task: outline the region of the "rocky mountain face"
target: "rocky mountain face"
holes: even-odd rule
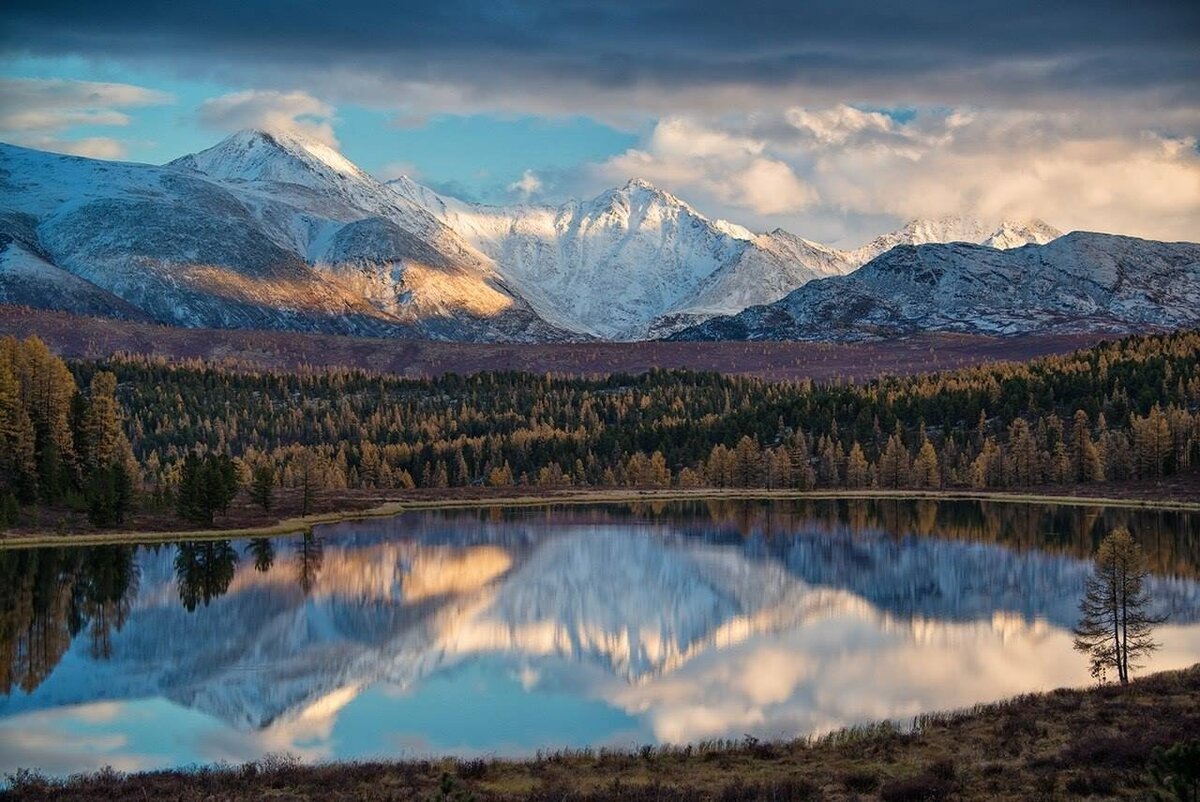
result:
[[[709,220],[682,200],[638,178],[586,201],[572,201],[559,206],[531,205],[500,207],[471,204],[441,196],[405,178],[391,183],[398,193],[424,208],[488,256],[541,315],[563,327],[607,339],[640,339],[658,333],[674,319],[700,319],[780,297],[811,278],[844,274],[852,267],[833,252],[810,255],[778,244],[776,234],[757,236],[733,224]]]
[[[498,268],[542,316],[565,328],[607,339],[658,338],[717,315],[735,314],[745,308],[771,302],[814,279],[845,275],[894,245],[961,240],[1000,248],[1050,240],[1061,233],[1040,221],[987,224],[965,217],[917,220],[856,250],[842,250],[799,237],[782,229],[760,234],[723,220],[711,220],[675,196],[639,178],[587,201],[572,201],[560,206],[522,205],[503,207],[467,203],[440,195],[405,177],[389,183],[398,193],[424,209],[494,260]]]
[[[1000,335],[1036,333],[1106,332],[1118,333],[1200,326],[1200,244],[1165,243],[1113,235],[1076,232],[1043,244],[1004,250],[962,243],[895,246],[850,275],[809,283],[776,303],[747,309],[737,315],[716,318],[675,334],[679,340],[859,340],[900,336],[919,331],[945,331]]]
[[[997,249],[1008,249],[1030,244],[1046,244],[1064,233],[1040,220],[1018,221],[1002,221],[993,224],[968,216],[953,215],[932,219],[916,218],[895,231],[886,233],[860,247],[846,252],[857,268],[899,245],[915,245],[962,242],[978,244]]]

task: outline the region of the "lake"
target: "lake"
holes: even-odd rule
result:
[[[566,747],[619,747],[745,737],[788,738],[881,719],[909,721],[917,714],[1090,681],[1085,658],[1072,650],[1070,632],[1094,547],[1112,526],[1127,525],[1150,557],[1154,608],[1170,618],[1156,633],[1162,645],[1142,673],[1200,662],[1200,513],[967,501],[854,500],[794,502],[723,501],[429,511],[318,527],[309,537],[0,551],[0,774],[23,766],[59,776],[106,766],[128,770],[250,759],[285,751],[306,760],[453,755],[523,755]]]

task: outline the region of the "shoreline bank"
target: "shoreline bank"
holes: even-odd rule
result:
[[[1095,506],[1200,513],[1200,502],[1124,497],[1099,497],[1006,491],[839,490],[813,491],[746,489],[702,489],[692,490],[670,489],[646,490],[602,489],[464,498],[392,498],[365,509],[336,511],[285,519],[264,526],[178,531],[105,531],[67,534],[37,533],[0,536],[0,549],[35,548],[62,546],[127,545],[185,541],[277,537],[308,532],[319,525],[392,516],[412,511],[470,509],[493,507],[516,507],[702,501],[787,501],[876,500],[982,501],[1000,503],[1044,504],[1066,506]]]

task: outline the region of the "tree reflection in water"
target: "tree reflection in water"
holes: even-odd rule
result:
[[[246,547],[246,552],[254,556],[254,567],[257,572],[266,573],[273,565],[275,557],[275,550],[272,538],[262,537],[251,539]]]
[[[0,551],[0,693],[9,694],[15,687],[30,693],[48,676],[66,652],[73,638],[87,630],[91,656],[102,659],[111,656],[111,634],[121,629],[127,619],[138,586],[139,572],[135,547],[117,545],[86,548],[55,548]]]
[[[305,533],[301,539],[296,543],[296,549],[298,576],[299,585],[305,596],[310,595],[319,575],[323,563],[324,549],[323,539],[316,537],[311,531]]]
[[[1089,560],[1102,535],[1114,526],[1127,526],[1142,545],[1154,575],[1187,579],[1200,578],[1200,515],[1184,512],[980,501],[944,501],[860,498],[772,503],[735,500],[532,508],[486,508],[470,512],[429,512],[370,522],[371,536],[383,539],[409,539],[416,530],[437,533],[435,539],[469,533],[471,521],[491,525],[517,521],[531,523],[543,518],[552,525],[635,522],[667,524],[684,536],[755,549],[762,554],[803,553],[794,548],[815,537],[851,535],[849,546],[870,531],[903,550],[903,539],[914,536],[1000,545],[1019,553],[1030,550]],[[128,545],[0,550],[0,695],[36,689],[62,659],[75,638],[86,633],[88,651],[95,660],[112,656],[114,635],[124,628],[138,593],[141,568],[159,549],[174,549],[172,565],[180,605],[191,613],[228,593],[242,559],[258,573],[287,571],[286,581],[306,596],[315,590],[325,562],[326,539],[312,533],[290,539],[256,538],[236,544],[229,540],[190,541],[137,547]],[[362,524],[321,528],[336,549],[342,536],[353,537]]]
[[[230,540],[214,540],[210,541],[185,541],[178,544],[174,564],[180,600],[189,612],[193,612],[201,602],[205,607],[214,599],[225,594],[234,576],[239,557]]]

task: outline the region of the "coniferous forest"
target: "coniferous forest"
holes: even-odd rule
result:
[[[1016,488],[1165,477],[1200,465],[1200,332],[1128,338],[1022,364],[995,364],[909,378],[883,378],[862,384],[765,381],[710,373],[678,371],[586,378],[497,373],[417,379],[355,371],[267,372],[244,366],[120,357],[100,362],[63,362],[36,339],[0,341],[0,495],[5,523],[16,523],[24,506],[66,504],[85,510],[96,527],[119,526],[135,503],[168,506],[185,519],[208,526],[242,488],[266,509],[277,486],[292,488],[306,500],[316,489],[361,488],[404,489],[477,485],[543,487],[579,486],[765,488]]]

